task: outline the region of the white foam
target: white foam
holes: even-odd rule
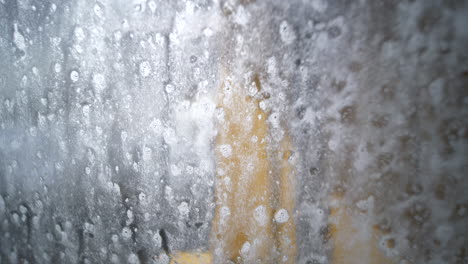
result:
[[[15,22],[14,26],[14,30],[13,41],[18,49],[19,49],[24,51],[26,48],[26,42],[24,36],[20,33],[18,29],[18,26]]]
[[[279,27],[279,31],[281,39],[286,45],[292,44],[295,40],[296,39],[296,35],[292,27],[288,22],[284,20],[284,21],[281,22]]]
[[[129,229],[131,228],[125,227],[122,230],[122,231],[121,235],[124,240],[127,240],[131,238],[132,236],[132,231]]]
[[[189,216],[189,212],[190,212],[189,206],[187,202],[183,202],[176,208],[178,208],[179,214],[182,218],[187,218]]]
[[[256,221],[260,226],[264,226],[267,222],[268,221],[266,212],[266,208],[264,205],[260,205],[255,209],[253,214],[254,218]]]
[[[246,241],[243,245],[240,251],[240,252],[242,256],[246,256],[250,251],[251,247],[251,245],[249,241]]]
[[[232,149],[231,145],[227,144],[224,144],[219,146],[219,149],[223,157],[227,158],[231,156],[232,154]]]
[[[328,5],[327,1],[325,0],[312,0],[311,5],[312,3],[312,6],[316,11],[321,13],[325,11],[327,9]]]
[[[102,92],[103,92],[107,85],[106,82],[106,80],[103,74],[98,73],[93,75],[93,81],[92,79],[93,85],[95,89],[98,94]]]
[[[133,253],[131,253],[128,258],[128,260],[127,258],[129,264],[139,264],[140,262],[138,256]]]
[[[148,61],[144,61],[140,63],[139,68],[140,75],[143,77],[148,77],[151,73],[152,70],[151,67],[150,63]]]
[[[282,208],[277,211],[274,216],[275,221],[279,223],[284,223],[288,221],[289,219],[289,215],[287,210]]]
[[[79,80],[80,76],[78,72],[74,70],[72,72],[71,70],[70,77],[71,81],[75,83],[76,82]]]

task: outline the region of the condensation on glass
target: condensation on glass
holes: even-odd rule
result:
[[[210,252],[216,262],[256,263],[355,263],[357,252],[364,255],[359,263],[371,263],[373,251],[396,263],[467,263],[468,259],[468,189],[468,5],[467,1],[275,0],[186,0],[182,1],[146,0],[0,0],[0,263],[168,263],[174,252]],[[239,252],[227,253],[222,234],[214,237],[213,230],[237,228],[236,224],[221,224],[229,217],[238,221],[248,218],[260,226],[275,224],[262,239],[282,236],[280,226],[292,223],[295,250],[281,256],[281,242],[270,244],[268,256],[261,257],[259,240],[243,238]],[[286,164],[277,174],[294,178],[294,188],[279,188],[273,175],[267,187],[245,185],[249,177],[271,173]],[[295,203],[270,202],[251,209],[246,204],[257,189],[268,193],[273,202],[287,194]],[[264,161],[251,159],[234,144],[245,139],[245,148],[267,153]],[[220,163],[234,160],[242,174],[230,178]],[[234,98],[245,103],[233,104],[225,98]],[[231,185],[240,186],[229,197]],[[241,256],[233,261],[231,253]],[[226,203],[219,202],[226,193]]]

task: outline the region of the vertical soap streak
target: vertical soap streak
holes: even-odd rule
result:
[[[291,166],[288,162],[290,155],[290,142],[286,136],[278,149],[268,154],[268,132],[267,115],[259,106],[260,98],[245,96],[241,86],[237,84],[235,78],[226,75],[220,90],[218,102],[221,115],[216,142],[217,169],[216,198],[216,210],[213,222],[213,230],[212,234],[215,262],[222,262],[229,260],[237,262],[243,260],[246,264],[258,260],[262,263],[270,263],[280,258],[285,263],[294,263],[296,254],[295,241],[295,227],[292,218],[286,223],[273,223],[274,209],[284,208],[292,214],[294,208],[294,194],[291,176],[292,172]],[[261,90],[260,78],[256,74],[254,80],[257,90]],[[280,183],[279,189],[273,186],[277,179]],[[279,162],[279,166],[272,164],[272,160]],[[274,156],[280,152],[280,157]]]

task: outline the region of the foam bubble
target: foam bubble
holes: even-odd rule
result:
[[[151,73],[151,66],[149,62],[148,61],[144,61],[140,63],[139,68],[140,75],[143,77],[148,77]]]
[[[275,221],[279,223],[284,223],[288,221],[289,219],[289,215],[287,211],[287,210],[282,208],[277,211],[274,216]]]
[[[260,226],[264,226],[267,222],[267,220],[266,207],[263,205],[259,205],[254,211],[254,218]]]
[[[293,43],[296,38],[296,35],[293,29],[287,21],[282,21],[280,24],[279,31],[281,40],[287,45]]]
[[[181,217],[186,218],[188,217],[190,209],[189,210],[189,206],[187,202],[183,202],[178,206],[178,210]]]
[[[122,234],[121,234],[124,239],[125,240],[126,240],[130,239],[132,235],[132,231],[129,229],[131,228],[125,227],[122,230]]]
[[[232,147],[228,144],[224,144],[220,146],[219,149],[222,155],[222,156],[227,158],[231,156],[232,154]]]
[[[77,82],[79,80],[79,76],[80,77],[78,72],[74,70],[72,72],[71,70],[70,77],[71,81],[73,82]]]

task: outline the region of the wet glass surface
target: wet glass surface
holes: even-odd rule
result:
[[[98,1],[0,0],[0,263],[168,263],[176,252],[209,252],[215,263],[336,263],[391,263],[467,263],[468,157],[468,3],[464,1],[293,0],[289,1],[219,0],[102,0]]]

